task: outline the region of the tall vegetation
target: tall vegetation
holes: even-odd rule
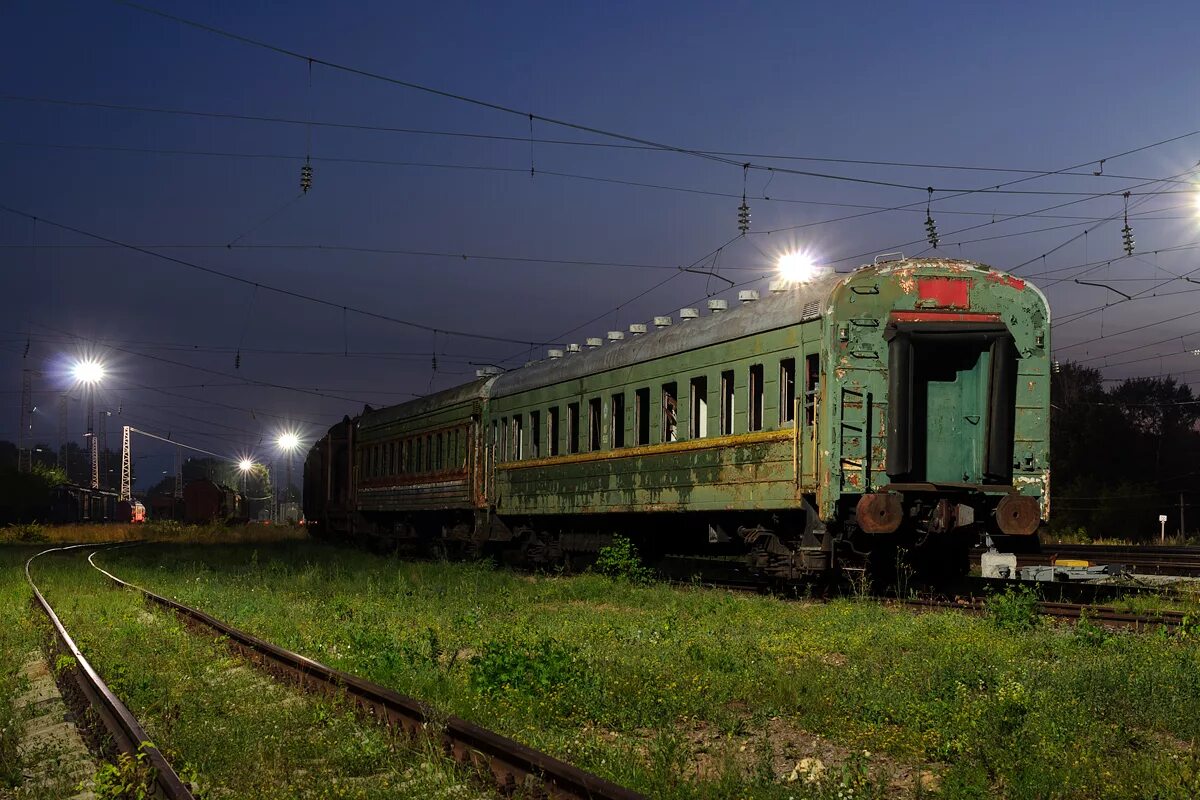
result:
[[[1129,379],[1107,387],[1099,370],[1066,362],[1051,377],[1051,412],[1052,528],[1057,531],[1081,532],[1088,538],[1148,539],[1160,534],[1159,514],[1168,514],[1167,534],[1181,532],[1180,501],[1183,496],[1186,531],[1200,530],[1200,508],[1187,507],[1199,494],[1190,493],[1200,472],[1200,435],[1195,428],[1200,418],[1200,403],[1189,386],[1170,377]]]

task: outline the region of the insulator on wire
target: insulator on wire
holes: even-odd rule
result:
[[[939,239],[936,224],[931,215],[931,202],[933,191],[933,187],[927,187],[928,194],[927,205],[927,217],[925,221],[925,226],[927,239],[931,247],[935,249],[938,247]]]
[[[303,193],[307,193],[312,185],[313,171],[310,163],[306,162],[301,168],[300,179],[300,186]]]
[[[1131,228],[1128,221],[1128,210],[1129,200],[1131,193],[1127,191],[1123,194],[1124,204],[1124,226],[1122,229],[1123,248],[1127,256],[1132,256],[1135,244]]]
[[[750,209],[744,198],[738,209],[738,228],[742,235],[746,234],[750,228]]]
[[[235,354],[235,369],[240,369],[240,359],[241,361],[240,347]]]

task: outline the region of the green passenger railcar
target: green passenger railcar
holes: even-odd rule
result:
[[[1048,513],[1049,308],[1040,292],[1020,279],[969,261],[909,258],[867,266],[849,275],[827,275],[724,310],[718,304],[704,317],[686,308],[678,320],[659,320],[658,330],[610,334],[610,344],[552,352],[549,359],[390,409],[364,414],[356,425],[353,526],[377,534],[458,545],[468,550],[505,545],[532,560],[554,560],[576,552],[593,552],[616,532],[633,535],[650,551],[747,553],[759,570],[784,577],[820,571],[868,552],[902,545],[958,555],[982,533],[1029,537]],[[330,519],[338,518],[315,485],[312,510]]]

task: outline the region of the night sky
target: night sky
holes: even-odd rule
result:
[[[114,420],[221,453],[270,458],[278,431],[294,427],[308,444],[342,416],[464,382],[484,363],[518,367],[553,343],[575,342],[749,288],[764,289],[778,254],[802,248],[828,269],[850,270],[889,250],[974,259],[1033,279],[1052,300],[1055,356],[1103,368],[1107,378],[1171,373],[1200,382],[1199,270],[1199,224],[1193,186],[1200,147],[1195,3],[806,4],[802,3],[182,3],[157,0],[159,10],[299,53],[292,57],[116,3],[3,2],[0,12],[0,258],[5,311],[0,331],[0,439],[16,440],[22,368],[36,369],[34,438],[57,445],[57,397],[68,384],[64,365],[82,353],[101,357],[110,369],[96,402],[122,413]],[[135,441],[143,490],[172,466],[169,448]],[[307,57],[511,108],[510,113],[306,61]],[[926,186],[941,242],[936,252],[925,242]],[[1125,258],[1121,236],[1126,190],[1136,250]],[[750,236],[738,237],[737,210],[744,190],[753,216]],[[635,144],[633,139],[724,154],[713,158]],[[529,118],[529,113],[632,138],[616,138]],[[83,405],[72,402],[70,437],[82,441]],[[308,155],[314,171],[312,189],[301,197],[299,173]],[[321,299],[325,305],[272,292],[270,286]],[[451,336],[451,329],[510,341]]]

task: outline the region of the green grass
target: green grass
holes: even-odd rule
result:
[[[306,695],[251,668],[217,640],[187,631],[174,615],[148,608],[135,593],[116,589],[85,563],[84,552],[46,556],[34,563],[35,579],[94,666],[137,716],[151,737],[185,779],[197,782],[205,798],[471,798],[489,796],[485,785],[444,757],[431,742],[410,744],[393,739],[382,727],[357,719],[342,703]],[[25,593],[14,579],[20,554],[13,548],[0,548],[2,611],[24,635],[11,652],[18,655],[37,639],[40,620],[32,614]],[[8,657],[8,625],[0,636],[0,655]]]
[[[930,783],[943,797],[1184,798],[1200,793],[1200,768],[1193,743],[1200,734],[1200,651],[1195,636],[1111,634],[1093,626],[1010,625],[1011,617],[975,618],[953,613],[913,614],[867,602],[800,603],[703,589],[639,584],[597,576],[532,578],[476,565],[410,564],[313,543],[287,543],[272,547],[201,548],[159,545],[105,554],[101,560],[121,574],[292,649],[421,698],[655,797],[832,797],[853,786],[856,796],[915,796],[919,771],[937,775]],[[820,782],[787,781],[800,758],[817,755],[828,769]]]

